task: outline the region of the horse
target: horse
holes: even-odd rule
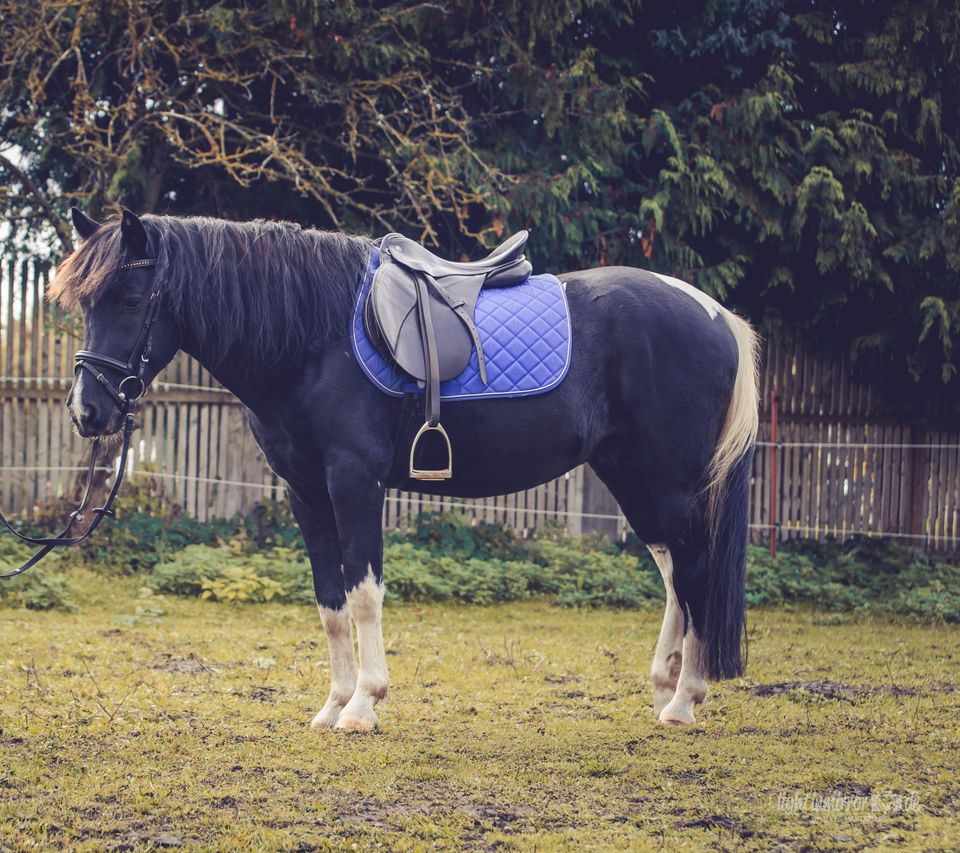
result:
[[[667,602],[651,669],[654,716],[665,725],[690,725],[711,681],[740,676],[745,664],[745,561],[748,536],[748,491],[758,424],[757,337],[748,323],[691,285],[668,276],[628,267],[602,267],[561,274],[570,316],[572,355],[564,381],[547,393],[512,399],[466,400],[446,407],[445,418],[457,460],[456,476],[444,481],[415,481],[393,465],[403,401],[380,392],[362,373],[348,342],[349,317],[375,241],[271,220],[240,223],[205,217],[137,215],[127,210],[101,224],[73,208],[73,223],[83,242],[59,267],[47,295],[65,309],[82,310],[87,364],[80,364],[66,402],[75,427],[83,437],[107,436],[121,429],[124,367],[139,359],[137,395],[181,349],[193,357],[245,405],[253,433],[271,468],[287,483],[290,506],[303,535],[330,657],[329,695],[311,726],[369,732],[380,725],[375,707],[387,694],[389,681],[382,634],[383,570],[382,508],[387,487],[473,499],[532,488],[587,462],[610,490],[639,539],[647,545],[663,577]]]

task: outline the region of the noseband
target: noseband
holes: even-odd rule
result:
[[[78,536],[69,536],[75,524],[83,519],[83,514],[90,496],[101,440],[99,436],[94,439],[86,472],[86,486],[79,506],[70,515],[66,526],[54,537],[32,537],[20,534],[0,512],[0,524],[21,540],[39,548],[35,554],[14,571],[0,575],[0,579],[12,578],[28,570],[56,547],[78,544],[91,535],[105,516],[114,516],[112,506],[118,494],[125,470],[134,424],[134,409],[137,402],[146,393],[146,383],[143,377],[149,364],[152,350],[152,329],[159,311],[160,301],[159,287],[155,281],[140,332],[127,362],[87,350],[79,350],[75,356],[75,373],[85,370],[92,374],[112,398],[123,419],[122,445],[116,478],[103,507],[90,509],[94,517],[86,531]],[[151,258],[126,262],[119,267],[120,271],[157,266],[157,258]],[[123,377],[115,387],[104,375],[102,368],[118,371]]]

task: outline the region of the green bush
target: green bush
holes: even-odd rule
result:
[[[0,580],[0,605],[38,610],[75,610],[77,606],[72,586],[69,580],[67,567],[57,556],[49,555],[46,559],[22,575],[12,579]],[[8,536],[0,536],[0,574],[12,570],[29,558],[35,549],[17,542]]]
[[[932,559],[921,551],[878,539],[856,538],[842,543],[829,540],[821,542],[798,540],[786,543],[772,560],[766,547],[751,546],[748,553],[747,601],[749,606],[807,603],[822,609],[836,611],[866,610],[911,615],[930,620],[960,622],[960,566]]]
[[[249,515],[205,525],[186,517],[147,481],[126,495],[121,502],[118,523],[102,525],[91,547],[63,552],[14,582],[0,585],[0,603],[37,608],[69,608],[75,602],[65,575],[79,562],[100,571],[143,574],[145,586],[155,593],[199,597],[234,603],[272,601],[313,603],[312,575],[298,531],[285,504],[265,501]],[[420,514],[409,531],[389,531],[385,537],[385,572],[389,598],[404,601],[450,601],[485,604],[540,597],[568,607],[634,607],[663,598],[662,581],[645,548],[633,537],[620,547],[601,537],[572,537],[559,525],[547,524],[525,539],[505,524],[484,522],[463,515],[428,511]],[[772,560],[766,547],[749,547],[746,600],[749,607],[804,604],[831,611],[871,611],[960,623],[960,566],[934,560],[917,550],[873,539],[855,539],[844,542],[787,541]],[[15,565],[31,552],[8,538],[0,538],[0,565]]]
[[[283,585],[273,579],[257,573],[253,568],[234,565],[226,567],[217,577],[203,579],[201,598],[221,601],[229,603],[260,603],[282,598],[285,591]]]
[[[271,600],[306,603],[314,601],[310,569],[301,552],[285,547],[276,547],[253,553],[246,553],[240,543],[214,547],[199,545],[188,546],[170,558],[157,564],[147,586],[155,593],[188,596],[196,596],[235,603],[246,602],[253,603]]]
[[[436,553],[453,554],[469,557],[494,558],[504,560],[514,560],[523,559],[525,555],[524,542],[510,526],[504,523],[488,522],[471,518],[461,513],[446,513],[430,510],[419,513],[412,532],[396,532],[391,538],[395,541],[405,541],[409,540]]]

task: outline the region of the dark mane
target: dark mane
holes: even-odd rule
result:
[[[258,220],[241,224],[207,217],[146,216],[141,217],[150,239],[151,250],[158,259],[156,275],[160,277],[162,296],[180,324],[202,343],[213,362],[221,362],[242,343],[245,355],[268,363],[307,351],[346,331],[354,293],[366,265],[371,244],[369,239],[303,228],[293,223]],[[111,286],[117,268],[125,259],[118,220],[108,221],[61,265],[49,289],[49,296],[68,309],[85,299],[94,299]]]

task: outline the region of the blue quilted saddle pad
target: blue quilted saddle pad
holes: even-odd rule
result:
[[[440,384],[441,400],[450,401],[502,397],[517,397],[544,393],[558,386],[569,369],[572,345],[569,310],[564,287],[554,275],[544,274],[531,276],[520,285],[482,290],[476,306],[475,319],[486,359],[488,385],[481,381],[475,350],[463,373]],[[363,281],[358,289],[353,312],[351,334],[354,353],[364,373],[378,389],[393,396],[426,392],[423,386],[392,365],[380,354],[367,337],[363,321],[363,308],[379,263],[379,251],[374,247]]]

